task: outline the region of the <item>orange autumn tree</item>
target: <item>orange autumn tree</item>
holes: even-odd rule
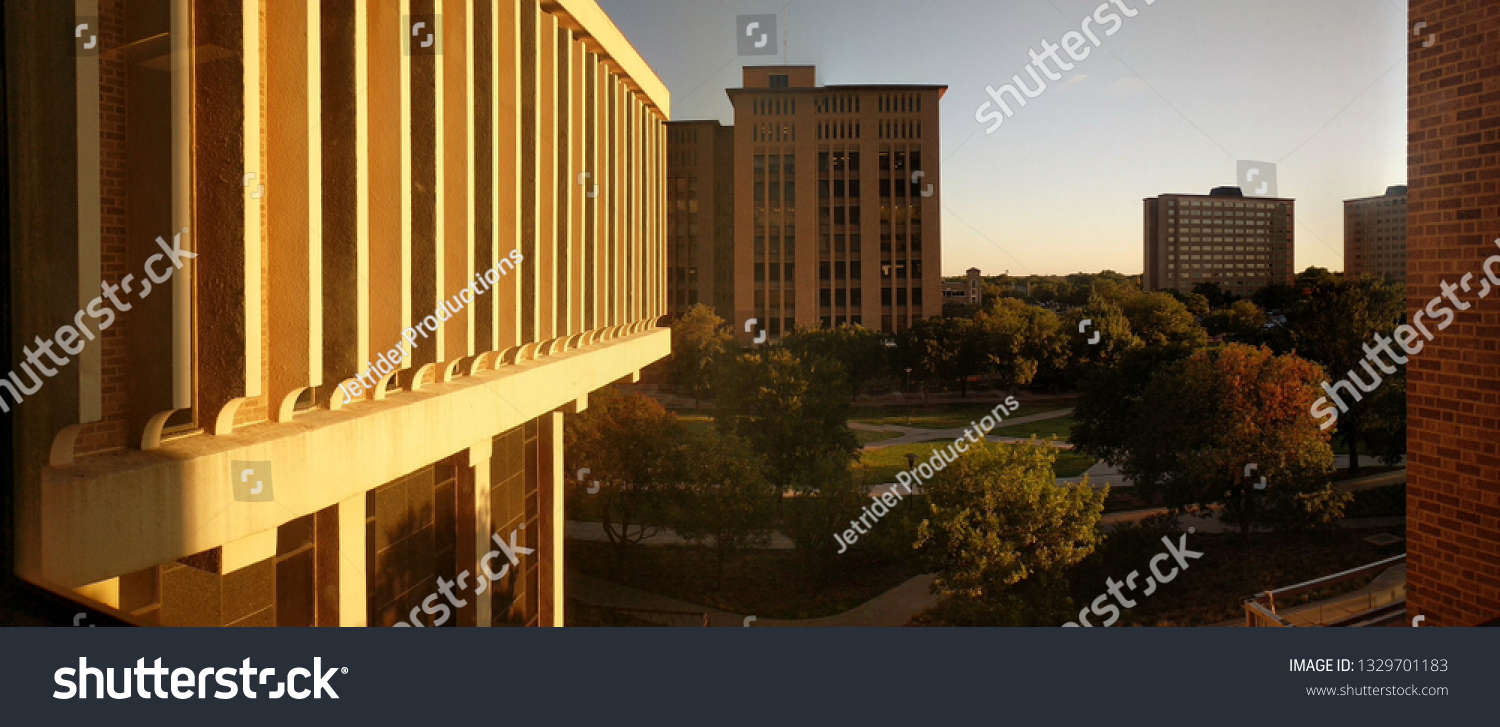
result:
[[[1329,524],[1341,517],[1347,497],[1334,492],[1328,482],[1335,462],[1328,435],[1308,412],[1325,376],[1320,366],[1292,354],[1277,356],[1267,348],[1235,344],[1201,351],[1156,367],[1142,387],[1092,387],[1089,396],[1118,399],[1104,405],[1080,403],[1080,412],[1109,413],[1112,422],[1092,422],[1086,435],[1074,439],[1081,449],[1105,457],[1146,494],[1179,511],[1198,505],[1223,504],[1225,519],[1247,529],[1251,523],[1276,523],[1296,527]],[[1264,475],[1266,488],[1255,488]],[[1256,466],[1247,476],[1247,464]]]

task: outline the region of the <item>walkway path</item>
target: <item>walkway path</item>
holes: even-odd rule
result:
[[[900,432],[902,436],[870,443],[863,447],[867,450],[871,450],[900,445],[921,443],[931,440],[953,440],[963,436],[969,428],[965,427],[942,429],[937,429],[900,425],[879,425],[854,422],[849,422],[850,429],[870,431]],[[1074,410],[1069,408],[1004,420],[998,428],[1003,428],[1041,421],[1071,416]],[[992,435],[985,438],[991,441],[1027,441],[1027,438],[1003,437]],[[1059,442],[1067,448],[1071,448],[1070,444]]]
[[[757,618],[749,625],[786,627],[823,626],[893,627],[906,625],[911,619],[936,605],[939,600],[930,587],[935,575],[923,575],[915,577],[861,605],[840,614],[822,618],[787,620]],[[713,626],[743,627],[747,615],[713,609],[602,580],[569,570],[565,590],[569,597],[598,607],[631,608],[672,611],[708,612]],[[671,618],[644,613],[631,613],[634,617],[665,624],[672,622]]]

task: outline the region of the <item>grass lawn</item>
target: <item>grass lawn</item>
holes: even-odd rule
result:
[[[934,451],[946,447],[952,440],[940,439],[920,443],[894,446],[862,451],[860,462],[851,466],[851,472],[856,482],[868,485],[894,483],[897,473],[908,469],[907,452],[918,455],[917,465],[930,459]],[[1054,468],[1058,477],[1073,477],[1081,475],[1097,462],[1094,458],[1068,451],[1059,451]]]
[[[854,432],[858,441],[861,446],[877,442],[902,436],[901,432],[887,431],[872,431],[855,429]]]
[[[873,424],[905,425],[910,411],[912,427],[936,429],[948,429],[966,427],[992,411],[999,402],[977,402],[945,402],[924,407],[917,403],[909,407],[892,405],[868,406],[857,406],[852,409],[850,421]],[[1061,400],[1039,405],[1023,405],[1006,419],[1071,408],[1071,401]]]
[[[789,619],[822,617],[841,613],[861,604],[921,573],[911,564],[871,565],[851,568],[842,562],[824,572],[809,572],[802,554],[792,550],[751,550],[725,566],[722,581],[717,576],[715,559],[707,548],[665,546],[636,548],[623,574],[614,572],[614,555],[609,544],[569,540],[566,544],[566,563],[585,574],[706,607],[767,618]]]
[[[1055,472],[1057,477],[1077,477],[1082,475],[1099,461],[1095,458],[1070,451],[1059,451],[1054,467]]]
[[[1070,416],[1044,420],[991,430],[990,434],[997,436],[1025,438],[1035,436],[1041,439],[1049,439],[1056,436],[1060,441],[1068,441],[1076,421]]]

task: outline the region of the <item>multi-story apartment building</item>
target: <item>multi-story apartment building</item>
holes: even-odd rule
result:
[[[734,130],[715,121],[687,121],[668,123],[667,203],[668,207],[667,241],[668,313],[675,318],[697,303],[710,306],[721,316],[731,317],[734,310],[733,284],[734,242]]]
[[[1383,196],[1344,200],[1344,272],[1346,279],[1355,279],[1363,275],[1384,276],[1392,281],[1405,282],[1407,269],[1407,186],[1389,186]]]
[[[1169,194],[1144,200],[1144,285],[1147,290],[1173,290],[1188,292],[1201,283],[1219,283],[1226,292],[1247,296],[1271,283],[1291,284],[1295,280],[1293,247],[1294,200],[1244,197],[1238,187],[1220,187],[1208,195]]]
[[[1493,453],[1500,416],[1500,352],[1495,347],[1500,298],[1494,289],[1481,299],[1477,281],[1469,292],[1460,286],[1466,275],[1482,278],[1497,267],[1485,263],[1500,251],[1500,199],[1489,191],[1500,170],[1496,142],[1494,99],[1500,96],[1500,59],[1494,51],[1500,20],[1493,5],[1445,0],[1413,0],[1409,10],[1411,18],[1426,18],[1437,42],[1426,48],[1427,36],[1408,38],[1408,148],[1409,215],[1407,279],[1410,318],[1414,319],[1444,294],[1444,284],[1464,304],[1447,330],[1437,331],[1408,365],[1407,574],[1408,616],[1426,616],[1425,626],[1491,625],[1500,619],[1500,464]]]
[[[798,325],[812,327],[854,324],[892,333],[941,312],[939,102],[947,86],[817,86],[815,68],[808,66],[745,67],[742,88],[727,91],[734,108],[733,152],[734,238],[732,272],[733,309],[720,310],[744,340],[755,334],[744,329],[749,319],[775,339]]]
[[[77,4],[81,36],[15,29],[74,28],[74,2],[7,4],[6,86],[10,96],[9,161],[10,348],[57,342],[55,368],[22,362],[0,390],[14,436],[15,573],[36,584],[93,601],[137,623],[171,625],[390,625],[401,622],[489,625],[560,625],[563,621],[562,417],[587,407],[590,392],[632,376],[669,352],[669,332],[655,326],[665,311],[666,88],[593,0],[393,0],[366,3],[251,0],[89,0]],[[497,539],[534,553],[493,556]],[[446,610],[450,589],[466,604]]]

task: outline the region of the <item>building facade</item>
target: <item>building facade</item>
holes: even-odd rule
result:
[[[1389,186],[1383,196],[1344,200],[1344,272],[1346,279],[1355,279],[1364,275],[1383,276],[1390,280],[1405,283],[1407,270],[1407,186]]]
[[[946,86],[817,86],[815,68],[808,66],[745,67],[742,88],[727,90],[734,108],[733,151],[734,238],[732,272],[732,310],[721,310],[744,342],[763,331],[775,339],[799,325],[813,328],[852,324],[891,333],[941,312],[941,268],[939,103]]]
[[[724,318],[733,316],[734,210],[734,130],[715,121],[688,121],[668,123],[668,213],[667,234],[668,266],[668,313],[675,319],[694,305],[707,305]]]
[[[170,625],[562,625],[562,417],[586,408],[590,392],[624,379],[669,353],[669,332],[655,326],[666,311],[666,88],[593,0],[394,0],[368,3],[253,0],[85,0],[7,5],[7,84],[13,109],[10,131],[10,254],[16,282],[9,305],[15,351],[50,335],[75,360],[51,370],[20,363],[0,392],[15,432],[15,571],[31,582],[99,604],[136,623]],[[75,44],[65,35],[14,30],[88,25]]]
[[[1500,413],[1500,353],[1493,344],[1500,335],[1500,296],[1462,289],[1466,275],[1482,280],[1497,267],[1486,263],[1500,251],[1500,200],[1490,191],[1500,172],[1495,100],[1500,94],[1500,63],[1493,40],[1500,32],[1500,17],[1491,5],[1450,0],[1414,0],[1409,16],[1426,21],[1437,42],[1425,48],[1426,36],[1408,38],[1409,209],[1407,281],[1410,319],[1449,289],[1464,305],[1454,305],[1455,322],[1429,340],[1408,365],[1407,574],[1408,616],[1426,616],[1425,626],[1470,626],[1500,620],[1500,464],[1493,453]]]
[[[1244,197],[1238,188],[1219,188],[1209,195],[1165,195],[1144,199],[1144,289],[1190,292],[1196,284],[1219,283],[1225,291],[1246,297],[1272,283],[1292,284],[1295,278],[1293,232],[1294,221],[1294,200]]]
[[[944,309],[955,309],[965,306],[977,306],[981,304],[983,299],[982,287],[983,283],[981,272],[978,268],[971,268],[966,271],[965,277],[957,280],[944,280],[942,284]]]

